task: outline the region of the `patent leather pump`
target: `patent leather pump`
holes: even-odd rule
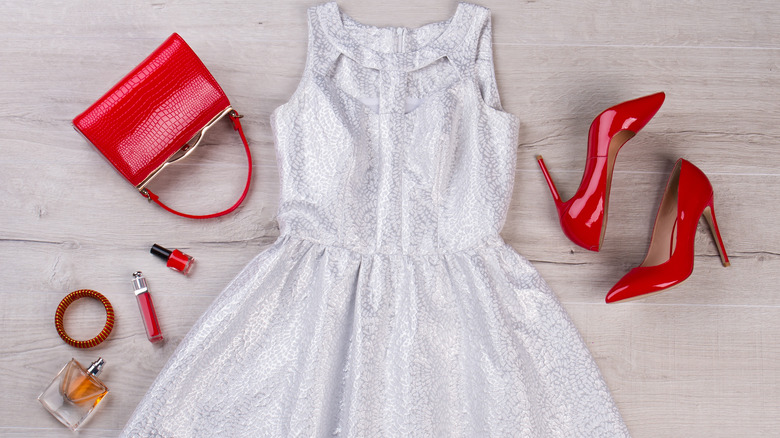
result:
[[[712,232],[723,266],[730,265],[716,219],[713,202],[713,189],[706,175],[694,165],[681,158],[676,164],[667,184],[656,218],[649,249],[645,259],[640,265],[629,272],[607,293],[606,302],[610,303],[642,297],[663,291],[682,282],[692,274],[694,262],[694,240],[700,218],[704,216]]]
[[[566,202],[562,201],[541,156],[536,156],[553,197],[563,232],[571,241],[584,248],[593,251],[599,251],[603,241],[607,220],[607,214],[614,162],[619,149],[647,124],[660,108],[665,98],[665,94],[662,92],[622,103],[605,110],[592,122],[589,134],[586,165],[579,188],[574,196]]]

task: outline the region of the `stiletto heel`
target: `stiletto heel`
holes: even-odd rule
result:
[[[638,298],[661,292],[680,283],[689,277],[693,271],[694,257],[694,242],[698,223],[702,216],[707,220],[724,267],[730,265],[714,213],[714,197],[712,187],[706,175],[694,165],[681,158],[676,164],[667,184],[656,218],[648,252],[643,262],[637,267],[628,272],[607,294],[605,302],[610,303]]]
[[[564,204],[561,199],[559,194],[551,177],[541,155],[539,155],[536,157],[552,195],[553,199],[560,216],[561,209],[563,208]]]
[[[730,262],[727,255],[719,229],[714,211],[713,199],[711,198],[703,213],[704,216],[709,226],[718,251],[721,259],[722,264],[725,268],[730,266]]]
[[[621,103],[606,110],[594,119],[590,128],[586,164],[581,183],[576,194],[566,202],[562,201],[541,155],[536,157],[553,197],[563,232],[570,240],[588,250],[599,251],[602,244],[606,227],[609,196],[615,159],[620,148],[647,124],[660,108],[665,98],[665,94],[662,92]]]

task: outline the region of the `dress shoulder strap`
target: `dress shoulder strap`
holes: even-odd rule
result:
[[[308,35],[305,74],[311,71],[318,72],[327,66],[330,66],[339,55],[328,42],[328,38],[325,32],[325,28],[323,24],[323,10],[329,6],[325,3],[309,7],[307,11]]]
[[[496,109],[502,110],[495,76],[495,72],[492,43],[492,23],[489,10],[481,24],[478,33],[475,63],[477,78],[483,98],[488,105]]]
[[[311,80],[314,73],[322,73],[333,66],[333,61],[338,57],[338,53],[334,51],[332,45],[328,43],[322,24],[322,10],[327,4],[314,5],[307,9],[307,41],[304,68],[299,81],[295,90],[287,102],[281,105],[277,110],[290,106],[295,102],[299,101],[307,82]]]
[[[328,75],[334,67],[336,61],[343,52],[334,44],[333,25],[334,16],[338,17],[339,11],[337,4],[334,2],[329,2],[309,7],[307,12],[308,20],[308,33],[309,31],[307,54],[307,66],[305,70],[324,75]]]
[[[492,42],[492,23],[489,9],[474,4],[463,4],[469,15],[469,29],[464,32],[464,40],[449,57],[458,65],[464,75],[471,76],[477,83],[485,103],[491,107],[501,110],[501,106],[495,76]]]

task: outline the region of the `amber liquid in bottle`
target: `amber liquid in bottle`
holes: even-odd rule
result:
[[[85,374],[77,367],[67,367],[65,375],[61,383],[61,392],[66,399],[77,404],[98,404],[107,392],[104,386],[95,382],[95,377],[89,374]]]

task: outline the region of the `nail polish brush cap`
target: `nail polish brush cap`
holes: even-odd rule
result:
[[[188,274],[193,264],[194,260],[191,256],[185,254],[178,249],[170,250],[156,244],[155,243],[152,247],[150,252],[154,255],[166,261],[168,267],[183,274]]]
[[[150,253],[162,259],[167,261],[170,257],[172,253],[172,250],[167,249],[157,244],[154,244],[151,248]]]

